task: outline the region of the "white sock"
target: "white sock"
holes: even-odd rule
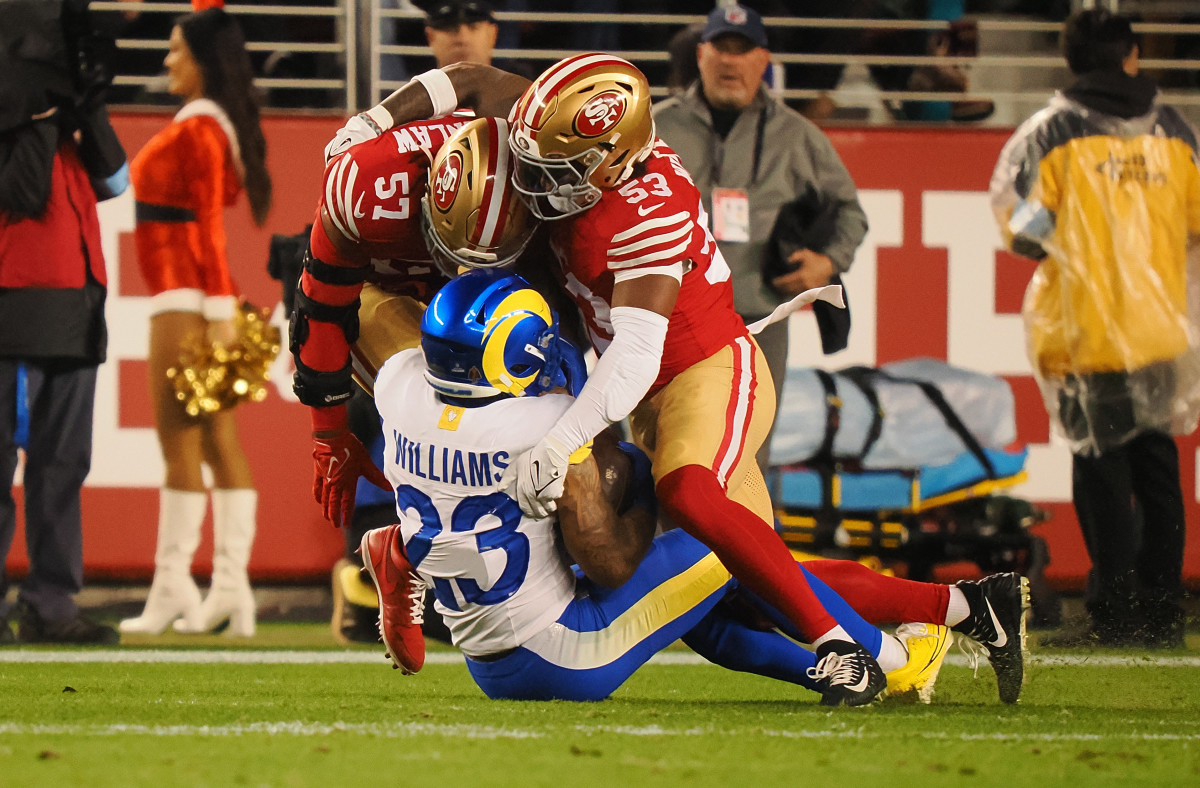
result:
[[[835,625],[835,627],[813,641],[812,645],[814,649],[826,642],[832,640],[837,640],[854,642],[854,639],[839,625]]]
[[[882,670],[886,673],[903,667],[908,662],[908,654],[907,649],[903,643],[893,635],[883,632],[880,653],[877,660]]]
[[[968,601],[961,589],[954,585],[949,586],[950,594],[949,601],[945,621],[945,625],[951,627],[965,620],[970,614],[970,606]]]

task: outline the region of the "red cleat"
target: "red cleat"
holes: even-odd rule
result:
[[[378,591],[380,616],[379,623],[381,638],[387,649],[387,655],[405,675],[417,673],[423,666],[425,658],[425,643],[422,629],[425,591],[426,586],[407,559],[401,539],[400,525],[396,524],[366,532],[362,540],[360,549],[364,566],[370,575]]]

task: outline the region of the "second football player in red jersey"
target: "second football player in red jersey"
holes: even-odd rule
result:
[[[314,447],[314,496],[335,526],[349,522],[359,475],[390,489],[359,440],[350,433],[345,402],[351,397],[354,376],[369,393],[377,369],[393,352],[417,345],[423,304],[451,277],[460,261],[426,246],[427,229],[432,222],[453,242],[452,254],[489,263],[513,261],[528,240],[527,214],[503,177],[460,180],[463,170],[484,170],[489,156],[507,161],[506,124],[501,120],[455,116],[407,124],[335,154],[326,165],[323,191],[304,264],[292,320],[291,347],[297,369],[293,385],[300,401],[312,407]],[[460,213],[438,215],[437,204],[424,219],[421,206],[432,178],[434,188],[464,193],[478,191],[473,199],[492,207],[484,222]],[[445,148],[442,167],[430,177],[430,165]]]

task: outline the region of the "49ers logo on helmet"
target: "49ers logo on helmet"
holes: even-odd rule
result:
[[[584,104],[574,119],[574,128],[579,135],[585,137],[598,137],[612,130],[622,118],[626,110],[626,98],[622,93],[610,90],[598,94]]]
[[[457,195],[463,172],[463,161],[461,152],[453,151],[448,155],[439,168],[435,176],[433,184],[433,195],[435,207],[441,211],[447,211],[452,205]]]

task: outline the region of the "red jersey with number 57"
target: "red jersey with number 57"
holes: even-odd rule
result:
[[[447,279],[433,263],[421,232],[421,202],[426,192],[429,166],[448,137],[473,117],[457,115],[430,121],[413,122],[392,129],[374,139],[353,146],[327,164],[320,207],[324,207],[340,234],[354,246],[357,260],[347,260],[327,241],[319,217],[312,232],[313,253],[330,264],[363,265],[368,258],[373,268],[369,280],[386,290],[402,292],[426,301]]]
[[[681,372],[748,332],[742,319],[734,310],[729,270],[707,228],[708,219],[698,191],[676,154],[660,140],[647,160],[643,171],[616,190],[606,191],[595,206],[572,218],[551,222],[551,241],[560,262],[564,286],[582,311],[596,352],[601,354],[614,337],[610,317],[615,272],[684,263],[682,285],[670,318],[656,387],[663,385]]]

